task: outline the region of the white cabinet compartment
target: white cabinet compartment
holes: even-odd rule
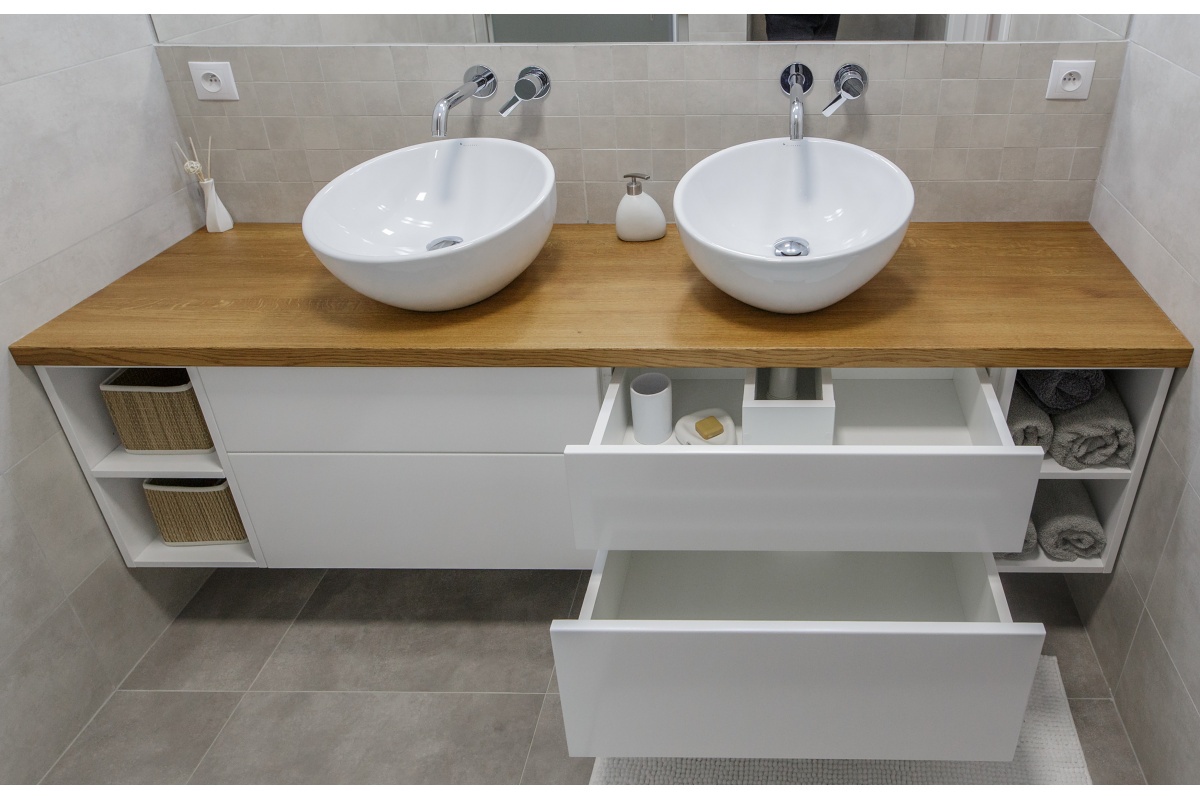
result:
[[[1020,549],[1043,457],[1039,447],[1015,447],[993,390],[983,370],[968,368],[936,370],[832,370],[836,406],[833,445],[740,445],[746,371],[697,369],[664,370],[673,380],[674,418],[708,407],[724,407],[736,421],[739,446],[640,445],[632,438],[628,381],[645,370],[624,369],[614,372],[589,444],[565,448],[568,486],[576,541],[580,548],[602,550],[797,550],[971,552],[1002,552]]]
[[[562,455],[464,454],[319,454],[267,453],[230,455],[268,565],[274,567],[353,568],[444,568],[583,569],[591,564],[592,554],[575,550],[567,529],[569,523]]]
[[[797,369],[797,397],[790,400],[769,399],[768,392],[770,368],[747,369],[742,404],[743,439],[745,444],[831,444],[833,439],[835,408],[831,369]]]
[[[983,553],[613,552],[598,555],[579,619],[554,621],[551,634],[569,749],[573,756],[735,757],[1011,760],[1045,633],[1041,624],[1012,623],[992,557]]]
[[[380,452],[561,453],[565,444],[584,440],[593,423],[599,401],[597,370],[585,368],[416,368],[204,367],[199,370],[228,452]]]

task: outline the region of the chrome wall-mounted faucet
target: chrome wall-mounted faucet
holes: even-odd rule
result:
[[[496,82],[494,74],[487,66],[476,65],[469,68],[464,75],[464,84],[439,100],[433,109],[432,132],[433,137],[446,137],[448,112],[469,97],[485,99],[491,97],[496,91]]]
[[[521,71],[514,87],[514,96],[502,106],[499,112],[501,116],[508,117],[520,103],[544,99],[550,91],[551,83],[548,74],[542,69],[536,66],[528,66]]]
[[[865,94],[868,83],[867,73],[861,66],[854,64],[845,64],[836,71],[834,79],[834,87],[837,93],[833,100],[821,111],[825,117],[829,117],[847,101],[859,99]]]
[[[790,98],[790,121],[789,136],[792,141],[800,141],[803,137],[803,95],[810,91],[813,83],[813,76],[811,70],[804,64],[797,62],[786,66],[780,76],[780,83],[783,93]]]

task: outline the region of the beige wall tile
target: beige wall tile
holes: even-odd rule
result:
[[[942,78],[943,61],[946,45],[938,43],[910,43],[907,49],[907,58],[905,74],[905,78]]]
[[[949,79],[976,79],[980,77],[981,64],[983,45],[979,43],[950,43],[945,46],[941,77]]]
[[[1119,562],[1113,573],[1105,575],[1073,575],[1068,577],[1068,585],[1081,617],[1085,624],[1094,650],[1110,688],[1118,687],[1143,609],[1143,603],[1125,565]]]
[[[18,507],[15,495],[6,476],[0,473],[0,611],[0,663],[17,649],[20,644],[61,604],[65,596],[47,562],[36,537]]]
[[[1021,45],[1016,43],[989,43],[984,44],[981,56],[980,73],[979,77],[983,79],[1012,79],[1017,78],[1021,52]]]
[[[575,224],[588,222],[587,215],[586,195],[584,189],[585,184],[581,182],[560,182],[556,184],[557,204],[555,222],[559,224]]]

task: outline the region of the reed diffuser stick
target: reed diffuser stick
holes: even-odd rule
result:
[[[211,134],[208,140],[207,152],[206,169],[208,175],[211,175],[211,147],[212,139]]]

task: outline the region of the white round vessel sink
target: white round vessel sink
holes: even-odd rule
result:
[[[506,139],[444,139],[397,150],[363,163],[342,174],[317,193],[305,211],[302,227],[306,241],[328,270],[354,290],[387,304],[416,311],[442,311],[470,305],[493,295],[514,280],[537,256],[551,231],[556,209],[555,175],[549,159],[532,147]]]
[[[824,308],[848,296],[876,275],[894,255],[908,227],[914,200],[912,185],[902,171],[888,160],[862,147],[839,141],[811,138],[794,141],[785,138],[750,142],[715,153],[694,166],[681,180],[674,197],[675,218],[685,249],[701,273],[724,292],[752,306],[780,313],[802,313]]]

